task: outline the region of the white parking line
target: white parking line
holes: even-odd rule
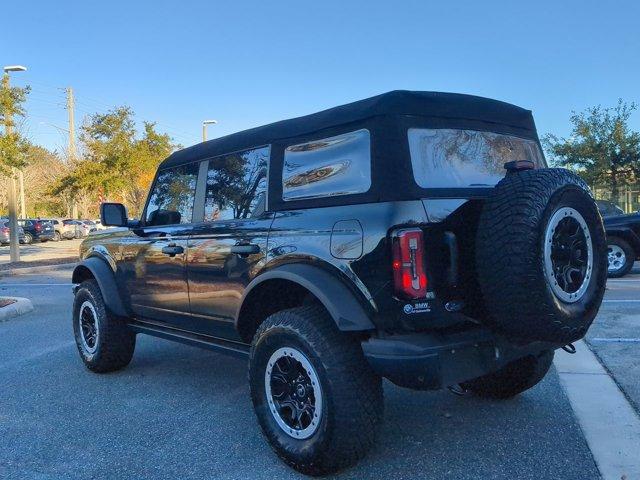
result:
[[[554,362],[562,385],[568,397],[596,463],[604,479],[640,478],[640,457],[637,452],[640,441],[640,419],[624,395],[583,341],[575,342],[576,352],[573,356],[558,350]]]

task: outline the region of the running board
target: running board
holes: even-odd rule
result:
[[[227,340],[211,336],[199,334],[171,328],[136,320],[127,325],[137,333],[142,333],[177,342],[211,350],[239,357],[246,358],[249,354],[250,346],[247,344]]]

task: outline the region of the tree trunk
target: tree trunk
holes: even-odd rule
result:
[[[614,203],[618,201],[619,191],[618,172],[615,166],[611,170],[610,188],[611,190],[611,199]]]

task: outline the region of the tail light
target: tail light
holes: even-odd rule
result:
[[[34,226],[35,230],[38,232],[40,232],[42,229],[42,223],[40,222],[36,222]]]
[[[7,227],[2,227],[1,229],[0,227],[0,232],[5,233],[3,234],[8,234],[10,233],[10,229]]]
[[[393,269],[394,283],[396,293],[405,298],[412,299],[425,298],[427,291],[427,278],[425,268],[423,233],[420,229],[402,229],[394,232],[392,236]]]

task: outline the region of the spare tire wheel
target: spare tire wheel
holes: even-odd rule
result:
[[[538,169],[510,172],[497,185],[483,207],[478,227],[476,257],[479,284],[488,314],[486,321],[489,326],[513,338],[526,341],[544,341],[562,344],[569,343],[582,337],[596,316],[604,294],[607,272],[606,237],[599,212],[586,184],[576,175],[564,169]]]

